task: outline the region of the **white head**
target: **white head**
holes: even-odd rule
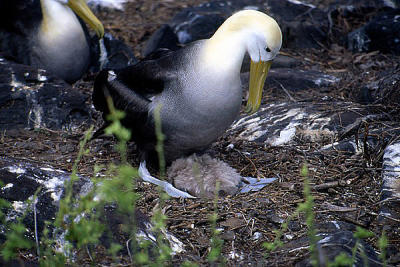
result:
[[[279,26],[273,18],[261,12],[253,10],[243,10],[234,14],[225,21],[223,25],[219,28],[217,32],[225,30],[226,34],[239,33],[246,38],[247,51],[254,62],[263,61],[268,61],[274,59],[280,50],[282,43],[282,34]]]
[[[241,66],[244,53],[247,52],[251,58],[250,77],[250,83],[249,87],[250,91],[246,110],[251,113],[256,111],[260,107],[263,86],[272,61],[277,56],[282,44],[282,34],[279,26],[275,20],[269,16],[261,12],[253,10],[243,10],[234,14],[223,23],[210,40],[211,55],[221,61],[226,61],[230,60],[228,54],[236,58],[236,60]],[[222,46],[222,50],[217,48]]]

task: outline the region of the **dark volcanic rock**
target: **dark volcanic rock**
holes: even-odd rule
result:
[[[177,36],[180,43],[186,43],[197,40],[211,37],[211,36],[225,20],[235,12],[244,9],[250,9],[265,10],[265,1],[256,0],[244,1],[237,0],[233,1],[226,1],[221,0],[217,1],[213,1],[196,6],[187,8],[176,14],[169,23],[169,24]]]
[[[283,87],[288,90],[294,92],[308,89],[313,88],[319,88],[324,87],[331,86],[337,83],[340,79],[332,75],[326,74],[322,72],[310,70],[306,70],[286,68],[272,68],[269,72],[266,80],[265,87],[275,86],[279,88]],[[249,72],[241,73],[241,80],[243,85],[247,90],[249,82]]]
[[[268,0],[268,5],[271,16],[275,18],[281,27],[283,38],[283,46],[290,48],[321,48],[318,43],[325,44],[327,41],[328,17],[326,13],[313,5],[304,3],[300,1],[278,0]]]
[[[179,43],[185,44],[201,39],[206,39],[211,37],[218,28],[225,20],[223,17],[217,14],[212,14],[203,15],[187,10],[186,12],[178,14],[178,20],[181,19],[181,16],[188,20],[182,23],[177,24],[174,28],[178,39]],[[177,19],[177,17],[174,18]]]
[[[361,1],[357,0],[338,0],[333,2],[329,8],[331,11],[341,9],[341,11],[348,12],[343,14],[346,16],[353,16],[359,12],[366,12],[373,11],[382,10],[390,8],[400,8],[400,0],[365,0]]]
[[[45,221],[54,221],[60,199],[65,195],[65,183],[70,180],[70,173],[47,166],[6,157],[0,157],[0,181],[2,185],[0,188],[0,198],[4,199],[11,204],[11,208],[5,212],[5,225],[0,225],[0,240],[2,244],[5,238],[3,234],[11,223],[26,213],[23,222],[28,230],[26,236],[34,241],[35,235],[35,225],[37,225],[37,231],[40,240],[45,225]],[[111,239],[115,242],[130,239],[120,229],[122,224],[127,223],[127,215],[117,212],[117,208],[114,204],[104,205],[104,214],[99,218],[102,222],[107,224],[108,228],[111,232],[106,234],[101,238],[103,245],[110,245]],[[147,239],[154,244],[156,238],[149,218],[138,210],[136,210],[134,215],[135,221],[129,221],[130,225],[136,224],[137,236],[137,243]],[[82,176],[78,176],[78,180],[73,183],[73,197],[78,198],[87,194],[93,190],[93,184],[89,178]],[[173,236],[167,232],[163,232],[165,238],[169,241],[174,253],[178,253],[183,250],[183,246],[181,242]],[[53,237],[60,246],[67,245],[65,238],[65,232],[54,229]],[[101,197],[96,194],[92,201],[97,201],[94,200]],[[65,247],[58,248],[63,251]],[[123,242],[122,247],[127,246]],[[34,196],[36,192],[36,202]]]
[[[168,24],[178,40],[179,44],[186,44],[193,41],[201,39],[210,38],[212,35],[225,20],[234,13],[243,9],[253,9],[262,11],[267,13],[276,19],[282,30],[284,46],[292,48],[320,48],[318,42],[326,44],[327,38],[328,17],[325,12],[312,5],[303,3],[299,1],[279,0],[271,0],[267,1],[255,0],[248,1],[238,0],[234,1],[213,1],[196,6],[187,8],[178,13]],[[160,48],[170,48],[166,46],[174,46],[173,42],[165,42],[160,39],[159,36],[167,35],[172,41],[175,37],[170,34],[165,32],[165,25],[150,37],[150,40],[144,50],[146,55]]]
[[[23,221],[30,231],[29,237],[33,236],[35,224],[33,212],[33,205],[35,205],[38,221],[37,219],[38,232],[42,232],[45,221],[53,220],[58,209],[58,203],[64,191],[64,182],[68,180],[70,174],[61,170],[57,170],[49,166],[44,164],[40,166],[30,162],[17,160],[10,158],[0,157],[0,180],[3,185],[0,191],[0,198],[7,200],[11,203],[12,208],[7,214],[6,221],[12,221],[17,217],[22,215],[27,210],[31,210]],[[83,194],[89,190],[91,186],[90,179],[82,177],[76,184],[75,191],[75,195]],[[34,195],[39,188],[41,188],[37,195],[37,202],[33,204]]]
[[[386,112],[400,114],[399,106],[398,105],[400,102],[400,68],[398,68],[389,72],[385,72],[381,74],[381,78],[376,81],[369,84],[364,88],[362,90],[366,91],[365,95],[367,95],[372,102],[368,103],[382,104],[384,107],[388,107],[390,109]],[[397,107],[397,110],[394,108]]]
[[[132,50],[124,43],[120,40],[117,39],[109,33],[106,33],[103,38],[104,39],[99,40],[96,36],[93,36],[91,42],[91,56],[92,60],[90,68],[90,72],[97,72],[102,69],[118,69],[126,67],[133,64],[137,62]]]
[[[69,129],[79,126],[90,120],[90,113],[89,108],[85,104],[88,97],[61,80],[55,78],[49,75],[46,71],[36,69],[32,67],[11,62],[0,57],[0,130],[9,129],[30,128]]]
[[[382,266],[377,254],[374,250],[372,246],[362,240],[358,240],[358,245],[356,244],[357,240],[351,231],[338,231],[334,233],[319,233],[318,235],[321,239],[317,242],[317,247],[320,266],[327,266],[328,263],[334,262],[335,257],[342,253],[346,255],[350,258],[352,258],[352,249],[357,245],[358,248],[356,252],[355,260],[352,266],[360,267],[367,266]],[[295,265],[299,267],[302,266],[312,266],[312,265],[309,259],[307,259]],[[365,252],[365,256],[363,255]]]
[[[179,43],[178,39],[176,35],[168,24],[165,24],[154,33],[153,34],[147,42],[142,54],[145,57],[149,56],[150,54],[160,48],[166,48],[174,51],[178,49],[179,49],[178,43]]]
[[[273,61],[272,66],[271,64],[271,69],[282,68],[294,68],[301,65],[302,63],[301,61],[292,57],[287,56],[280,54],[278,54],[276,58]],[[241,69],[241,72],[249,72],[250,70],[250,57],[246,54],[243,61]]]
[[[282,85],[287,89],[292,91],[296,91],[303,90],[311,88],[318,88],[326,86],[331,86],[337,83],[340,79],[332,75],[326,74],[318,71],[284,68],[274,68],[269,72],[268,77],[268,81],[269,85],[274,85],[279,87]]]
[[[235,12],[242,9],[248,8],[259,9],[260,6],[265,11],[264,1],[257,0],[245,1],[239,1],[214,1],[206,3],[193,7],[186,8],[174,16],[168,24],[169,25],[169,29],[164,25],[152,35],[145,47],[144,52],[144,56],[146,56],[159,48],[169,48],[174,50],[174,43],[175,37],[179,44],[185,44],[197,40],[211,37],[212,35],[224,21],[227,18]],[[166,42],[159,37],[161,36],[165,36],[172,41]],[[168,31],[171,29],[172,33]]]
[[[384,53],[391,53],[400,55],[400,9],[395,9],[381,14],[372,19],[372,20],[362,27],[352,32],[348,36],[348,47],[355,52],[363,52],[379,50]]]
[[[362,240],[357,240],[354,236],[354,232],[356,231],[356,226],[352,224],[341,221],[330,221],[316,225],[317,233],[319,240],[316,247],[318,256],[319,264],[318,266],[328,266],[328,263],[333,263],[336,256],[342,253],[351,258],[352,258],[352,250],[358,241],[358,249],[356,250],[355,261],[352,266],[381,266],[381,263],[378,258],[378,255],[370,244]],[[303,236],[302,238],[296,239],[284,245],[284,247],[294,251],[298,249],[304,248],[309,246],[309,239]],[[309,258],[297,263],[295,266],[301,267],[306,266],[312,266]],[[364,265],[366,260],[368,265]]]

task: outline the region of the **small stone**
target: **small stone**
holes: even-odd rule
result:
[[[253,240],[257,240],[261,239],[263,235],[262,234],[261,232],[255,232],[252,237]]]
[[[234,231],[228,230],[223,232],[218,236],[222,239],[227,241],[231,241],[235,239],[235,235]]]

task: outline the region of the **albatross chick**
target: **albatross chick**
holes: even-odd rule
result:
[[[232,195],[238,192],[241,179],[240,174],[226,163],[222,161],[205,154],[198,156],[194,153],[193,155],[175,160],[167,170],[167,175],[169,179],[173,181],[176,188],[186,191],[193,195],[207,198],[211,198],[215,197],[215,190],[217,187],[217,183],[219,183],[218,188],[218,194],[227,194]]]

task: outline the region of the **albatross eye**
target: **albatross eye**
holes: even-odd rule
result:
[[[270,53],[271,51],[272,50],[268,47],[265,48],[266,52]]]

